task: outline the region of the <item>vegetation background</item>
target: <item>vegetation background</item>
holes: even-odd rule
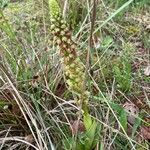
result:
[[[53,150],[57,149],[72,150],[144,150],[149,149],[150,131],[150,32],[150,0],[62,0],[58,0],[63,16],[68,23],[70,31],[72,31],[72,36],[78,47],[77,52],[87,71],[87,76],[86,85],[90,93],[90,99],[88,103],[91,116],[96,120],[99,127],[97,131],[93,136],[93,139],[88,139],[83,133],[83,123],[78,124],[78,133],[74,134],[76,127],[77,113],[79,109],[74,102],[75,97],[68,88],[65,79],[60,56],[56,50],[56,46],[52,44],[52,35],[50,29],[51,24],[48,4],[48,0],[0,0],[0,150],[28,150],[32,149],[41,150]],[[86,146],[90,140],[94,140],[94,147],[91,148]],[[87,58],[88,53],[90,59]]]

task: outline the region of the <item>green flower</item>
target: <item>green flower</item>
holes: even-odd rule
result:
[[[51,20],[51,21],[55,22],[55,19],[57,19],[57,16],[58,18],[61,14],[60,8],[56,0],[49,0],[49,4],[50,12],[51,19],[55,18],[54,20]]]
[[[85,70],[83,65],[81,61],[78,57],[76,53],[76,49],[77,45],[76,44],[73,40],[71,36],[71,32],[70,32],[66,22],[63,18],[58,4],[56,0],[49,0],[50,13],[51,23],[51,32],[53,35],[54,40],[53,40],[55,43],[59,48],[61,56],[63,61],[62,62],[64,67],[64,71],[66,78],[66,82],[68,86],[68,87],[72,92],[77,94],[78,98],[77,103],[78,105],[79,103],[83,105],[83,110],[86,106],[89,98],[89,93],[86,89],[84,81],[85,81]]]

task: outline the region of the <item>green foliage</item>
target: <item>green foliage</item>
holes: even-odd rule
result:
[[[129,92],[132,87],[132,64],[131,66],[133,57],[132,53],[133,54],[135,50],[135,49],[131,43],[126,43],[122,46],[122,50],[123,49],[121,54],[120,55],[116,60],[113,65],[113,73],[117,83],[118,88],[124,92]]]
[[[138,7],[143,5],[147,5],[145,4],[149,5],[150,3],[150,1],[148,0],[135,0],[134,3],[134,5]]]
[[[150,4],[150,1],[148,0],[133,0],[132,4],[132,8],[134,6],[138,7],[146,4]],[[114,5],[115,5],[116,8],[120,7],[125,4],[128,0],[116,0]],[[109,3],[113,3],[115,1],[111,0],[108,0]]]
[[[5,106],[8,106],[10,103],[1,99],[0,100],[0,112],[2,110],[3,111]]]
[[[144,32],[142,35],[142,40],[145,48],[149,49],[150,41],[150,36],[149,32]]]
[[[85,148],[85,150],[91,149],[93,149],[91,148],[95,146],[97,142],[96,141],[96,133],[98,125],[96,121],[94,119],[93,120],[89,114],[84,114],[83,119],[84,117],[84,124],[86,131],[87,138],[86,139],[85,143],[87,142],[87,144],[85,144]]]
[[[7,8],[7,6],[10,1],[11,0],[0,0],[0,9],[4,9],[6,6]]]
[[[12,32],[12,28],[8,20],[6,19],[2,10],[0,10],[0,19],[1,17],[0,29],[4,32],[10,37],[8,38],[12,38],[10,39],[14,41],[15,39],[14,35],[15,37],[13,30]]]
[[[137,118],[136,117],[135,122],[132,129],[132,136],[131,137],[133,138],[138,128],[140,127],[141,123],[141,119]]]
[[[104,48],[104,50],[110,46],[113,42],[113,38],[110,36],[106,36],[102,41],[101,46],[103,50]]]
[[[87,8],[86,10],[85,3],[83,2],[79,2],[74,0],[70,0],[70,4],[68,12],[67,22],[68,22],[71,28],[76,29],[76,27],[79,27],[81,23],[85,18],[84,17],[87,13]]]
[[[122,59],[118,59],[117,61],[113,66],[113,70],[114,76],[118,85],[117,85],[119,89],[120,89],[125,92],[129,91],[131,89],[132,81],[132,77],[131,66],[130,62],[126,61],[128,60]]]
[[[117,115],[118,117],[119,115],[118,119],[121,125],[126,132],[127,130],[127,114],[123,107],[122,108],[119,104],[115,103],[110,103],[111,108],[115,111],[116,111]]]
[[[90,150],[94,149],[99,140],[100,136],[99,138],[99,135],[101,128],[100,124],[97,124],[96,121],[93,120],[92,124],[91,124],[90,128],[88,128],[85,132],[81,133],[78,133],[77,137],[74,138],[74,137],[68,139],[63,141],[64,147],[65,150]]]
[[[85,125],[86,130],[90,129],[90,128],[92,125],[92,119],[90,115],[88,114],[84,114],[83,118],[84,122],[84,127]]]

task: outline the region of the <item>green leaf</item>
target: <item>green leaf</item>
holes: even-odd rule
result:
[[[119,121],[122,126],[123,127],[126,132],[127,130],[127,115],[125,111],[122,106],[118,105],[120,104],[110,103],[111,108],[117,112],[119,117]]]
[[[92,120],[90,115],[88,114],[84,114],[83,117],[84,125],[86,129],[87,132],[90,128],[92,124]]]
[[[103,142],[101,142],[99,150],[104,150],[104,146]]]
[[[92,124],[90,129],[86,132],[86,137],[85,148],[86,150],[90,150],[96,145],[93,144],[95,140],[96,133],[97,127],[97,122],[94,120]]]
[[[10,1],[11,0],[0,0],[0,8],[4,9],[8,4]]]
[[[123,109],[123,107],[118,104],[111,102],[110,101],[110,105],[112,109],[116,111],[120,114]]]
[[[121,89],[121,90],[125,91],[129,91],[131,87],[131,76],[132,78],[131,72],[132,74],[131,67],[131,63],[126,60],[128,58],[123,58],[119,60],[118,60],[116,64],[114,64],[113,68],[113,72],[116,79],[116,81]]]
[[[102,44],[102,48],[107,48],[113,41],[113,40],[110,36],[106,36],[108,37],[105,37],[101,44]]]
[[[10,104],[11,103],[1,100],[0,98],[0,109],[2,109],[3,111],[4,107],[5,106]]]
[[[136,117],[135,122],[132,129],[132,133],[131,137],[133,138],[135,133],[136,133],[137,130],[141,123],[141,119],[137,118]]]
[[[120,116],[119,119],[120,123],[126,132],[127,130],[127,115],[124,109],[122,109],[121,113],[118,115]]]
[[[83,144],[80,138],[76,140],[76,139],[73,138],[75,137],[72,137],[68,138],[69,139],[63,141],[64,149],[67,150],[73,150],[71,149],[80,150],[84,150],[84,142]]]

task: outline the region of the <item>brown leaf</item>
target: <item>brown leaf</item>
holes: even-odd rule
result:
[[[65,82],[64,84],[61,80],[59,84],[58,82],[58,86],[57,84],[55,95],[57,95],[57,96],[62,98],[66,90]]]
[[[150,140],[150,127],[141,127],[141,128],[140,132],[144,139],[146,140]]]
[[[139,108],[134,104],[129,102],[126,102],[123,106],[125,110],[130,114],[128,114],[128,118],[127,118],[129,123],[132,124],[134,124],[136,117],[137,116],[139,112]]]
[[[28,134],[25,138],[25,141],[31,143],[35,142],[34,141],[34,139],[31,133],[29,136]]]
[[[78,134],[76,133],[81,132],[85,131],[85,128],[83,122],[79,120],[76,120],[72,122],[71,126],[71,130],[73,135]]]
[[[32,81],[30,83],[33,88],[37,88],[41,79],[40,75],[39,74],[38,72],[35,76],[34,74]]]
[[[144,70],[144,75],[149,76],[150,76],[150,64],[148,65],[147,66]]]

